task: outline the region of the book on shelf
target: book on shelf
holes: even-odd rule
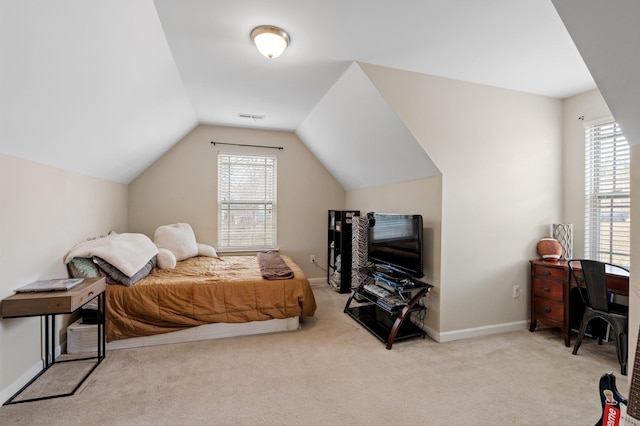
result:
[[[84,282],[82,278],[72,278],[70,279],[58,279],[38,280],[14,290],[17,293],[43,292],[52,291],[67,291]]]

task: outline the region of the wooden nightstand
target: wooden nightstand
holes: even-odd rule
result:
[[[38,316],[45,316],[45,328],[43,332],[46,352],[43,369],[22,388],[3,404],[5,405],[68,396],[73,395],[105,357],[106,348],[104,294],[106,287],[105,278],[86,278],[82,283],[71,289],[66,291],[38,292],[34,293],[17,293],[3,300],[0,306],[0,318],[12,318]],[[34,382],[52,366],[56,363],[55,352],[55,316],[62,314],[71,314],[96,297],[98,300],[99,319],[98,328],[97,356],[71,359],[57,362],[69,362],[96,359],[95,364],[70,393],[61,394],[16,401],[13,400]]]

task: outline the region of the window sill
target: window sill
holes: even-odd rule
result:
[[[272,248],[270,249],[248,250],[217,250],[217,253],[222,256],[229,256],[250,255],[254,255],[260,252],[268,251],[272,251],[279,252],[279,248]]]

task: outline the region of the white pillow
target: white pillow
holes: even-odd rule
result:
[[[176,267],[177,261],[175,256],[172,252],[167,249],[159,248],[157,258],[157,264],[158,268],[163,269],[173,269]]]
[[[191,226],[186,223],[178,223],[169,225],[159,226],[154,233],[154,241],[157,247],[167,249],[173,253],[177,261],[179,261],[198,255],[198,250],[195,235]]]
[[[214,247],[211,246],[206,244],[198,243],[197,242],[198,252],[198,256],[205,256],[209,257],[220,258],[219,257]]]

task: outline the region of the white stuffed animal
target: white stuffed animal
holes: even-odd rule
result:
[[[177,262],[193,257],[198,256],[219,257],[214,247],[206,244],[197,243],[193,228],[187,223],[176,223],[174,224],[160,226],[155,230],[154,237],[154,242],[158,248],[157,265],[160,269],[172,269],[176,267]]]

